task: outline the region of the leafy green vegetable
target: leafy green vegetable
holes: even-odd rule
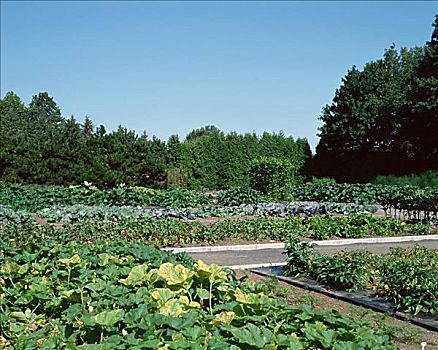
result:
[[[231,271],[212,265],[191,261],[184,262],[180,257],[141,244],[117,241],[83,244],[73,241],[66,243],[43,241],[36,245],[25,242],[19,247],[3,247],[3,256],[0,262],[0,345],[6,349],[204,349],[308,349],[314,348],[345,349],[355,346],[364,349],[397,349],[382,330],[372,330],[365,321],[346,318],[335,312],[316,312],[309,306],[292,306],[261,291],[259,284],[237,281]]]
[[[341,252],[334,255],[316,254],[307,243],[293,239],[288,242],[286,247],[288,254],[288,273],[298,276],[308,276],[333,287],[349,290],[373,290],[378,293],[392,298],[400,310],[416,313],[421,312],[438,312],[438,276],[436,272],[438,268],[438,251],[416,246],[412,248],[394,248],[388,253],[381,256],[362,250],[347,252]]]

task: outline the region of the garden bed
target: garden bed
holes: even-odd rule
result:
[[[292,238],[286,245],[287,257],[287,266],[285,273],[289,276],[312,279],[333,289],[349,292],[364,291],[368,296],[378,295],[393,301],[398,311],[415,314],[428,313],[434,317],[438,311],[438,251],[416,245],[412,247],[402,248],[392,248],[385,254],[374,254],[366,250],[341,251],[332,255],[316,252],[310,244]]]
[[[425,349],[434,349],[438,347],[438,332],[432,331],[407,321],[404,319],[399,319],[388,314],[348,302],[332,296],[291,284],[290,282],[282,281],[279,276],[268,276],[248,270],[236,270],[236,274],[239,279],[252,282],[264,287],[278,297],[286,300],[289,304],[296,305],[304,303],[309,304],[316,310],[321,311],[330,311],[335,310],[342,315],[356,319],[365,320],[369,321],[373,328],[380,328],[385,330],[398,347],[402,350],[417,350],[421,349],[420,343],[424,342],[428,343]]]
[[[438,332],[438,313],[419,313],[415,315],[398,311],[395,303],[387,297],[381,296],[374,292],[368,291],[364,291],[348,292],[336,289],[326,284],[319,283],[313,279],[292,277],[286,275],[287,268],[282,266],[277,267],[271,267],[252,269],[250,271],[263,276],[275,277],[282,281],[301,288],[317,292],[352,304],[357,305],[390,315],[402,320],[407,321],[432,331]]]
[[[61,244],[55,241],[35,242],[29,241],[20,248],[3,247],[3,254],[0,260],[0,308],[0,347],[7,349],[75,349],[79,350],[142,349],[189,349],[196,350],[219,349],[305,349],[314,348],[349,349],[357,347],[366,350],[397,350],[387,333],[381,329],[372,329],[367,321],[348,318],[333,311],[322,312],[313,310],[310,305],[290,305],[274,296],[256,284],[241,282],[227,269],[194,261],[184,255],[175,256],[137,243],[126,244],[122,242],[81,244],[77,242]]]

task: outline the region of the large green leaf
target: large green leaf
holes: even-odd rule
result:
[[[138,265],[133,267],[130,272],[127,278],[125,279],[120,279],[119,282],[128,286],[132,286],[143,283],[143,282],[147,281],[149,266],[146,262],[145,264]]]
[[[94,316],[93,319],[96,323],[102,326],[109,326],[113,325],[121,320],[125,314],[123,310],[117,309],[118,310],[104,311]]]

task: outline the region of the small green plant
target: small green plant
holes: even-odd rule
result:
[[[302,295],[298,295],[293,298],[299,303],[302,303],[310,305],[312,307],[314,307],[316,303],[317,303],[321,300],[320,299],[312,295],[308,294],[304,294]]]
[[[425,172],[420,174],[414,174],[403,176],[378,176],[373,180],[373,184],[386,185],[408,186],[429,187],[438,186],[438,171],[434,170],[429,170]]]
[[[279,297],[284,298],[286,298],[289,294],[289,292],[287,288],[281,286],[281,285],[278,279],[274,276],[270,276],[262,281],[260,284],[261,288],[267,292]]]
[[[313,184],[335,184],[336,182],[337,181],[333,178],[325,177],[320,178],[313,176],[312,175],[311,182]]]

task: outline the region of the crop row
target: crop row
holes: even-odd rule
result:
[[[371,290],[380,295],[386,296],[392,299],[399,310],[416,313],[421,312],[438,312],[438,276],[436,272],[438,268],[438,251],[418,246],[411,248],[392,248],[389,253],[382,255],[373,254],[365,250],[351,251],[345,251],[332,255],[321,254],[315,253],[310,244],[292,238],[286,247],[288,256],[287,272],[292,275],[309,277],[335,288],[352,291],[361,290]]]
[[[349,319],[336,312],[316,312],[309,305],[293,306],[266,293],[266,289],[257,284],[237,281],[232,273],[215,265],[207,265],[200,261],[194,262],[186,257],[176,257],[137,243],[115,242],[82,245],[74,242],[62,245],[45,242],[35,245],[29,243],[17,250],[4,250],[0,265],[0,346],[5,349],[84,349],[88,350],[131,349],[191,349],[195,350],[214,349],[363,349],[384,350],[397,349],[382,330],[373,330],[366,321]]]
[[[160,246],[180,246],[198,244],[213,244],[226,238],[233,238],[249,240],[286,240],[291,237],[302,236],[317,239],[326,239],[334,237],[353,238],[368,236],[389,236],[401,234],[427,234],[435,232],[435,228],[429,225],[419,224],[407,224],[398,219],[390,217],[374,217],[362,214],[353,214],[337,217],[326,215],[304,218],[297,217],[279,218],[268,218],[264,217],[239,220],[226,219],[207,225],[194,221],[184,221],[170,218],[160,219],[147,218],[141,219],[129,219],[119,222],[91,221],[84,221],[73,223],[66,223],[59,227],[55,225],[37,225],[33,223],[21,224],[12,224],[4,226],[2,230],[2,237],[5,242],[10,242],[14,245],[19,245],[32,237],[39,241],[54,239],[60,242],[66,242],[74,240],[85,242],[100,240],[105,241],[123,239],[130,241],[139,241]]]
[[[32,212],[54,206],[86,205],[91,206],[138,206],[147,207],[152,206],[165,208],[169,207],[178,209],[185,208],[197,208],[205,205],[226,206],[238,206],[242,204],[262,202],[264,197],[257,190],[236,188],[229,190],[224,190],[208,194],[198,191],[182,189],[176,189],[165,191],[139,187],[120,187],[104,190],[99,189],[89,183],[79,186],[66,187],[29,184],[20,184],[0,183],[0,205],[7,205],[16,210],[21,210]]]
[[[162,191],[143,188],[135,188],[121,187],[105,190],[101,190],[89,184],[67,188],[58,186],[35,185],[31,185],[0,183],[0,204],[11,206],[14,210],[21,210],[32,212],[42,209],[58,205],[87,205],[94,206],[98,205],[115,206],[154,206],[180,208],[195,207],[211,202],[213,198],[199,192],[187,190],[180,190]]]
[[[135,188],[121,187],[105,190],[100,190],[89,184],[67,188],[54,186],[12,184],[0,183],[0,204],[9,205],[14,209],[32,212],[55,205],[74,205],[78,204],[94,206],[98,205],[115,206],[147,206],[170,207],[178,209],[185,208],[196,208],[208,205],[215,205],[236,207],[242,204],[260,203],[266,200],[261,193],[251,189],[234,189],[207,194],[195,191],[179,189],[167,191],[161,191],[144,188]],[[293,186],[287,197],[297,201],[329,202],[338,203],[350,203],[363,205],[376,204],[381,205],[387,210],[404,210],[411,215],[417,215],[419,211],[425,212],[423,215],[436,217],[438,210],[438,187],[421,188],[414,186],[397,186],[365,184],[307,183]]]
[[[302,216],[311,216],[327,214],[339,214],[362,213],[374,213],[379,209],[374,205],[365,205],[325,202],[327,203],[310,202],[306,202],[292,202],[270,203],[263,202],[261,203],[254,203],[242,204],[238,206],[203,206],[192,211],[193,215],[198,217],[221,216],[246,215],[247,216],[261,216],[284,217],[297,215]]]
[[[421,188],[414,186],[396,186],[365,184],[335,184],[327,183],[319,184],[306,183],[306,184],[293,186],[291,196],[297,200],[303,200],[323,202],[353,203],[360,204],[378,204],[383,206],[385,210],[401,210],[406,211],[407,215],[413,217],[419,217],[420,212],[428,218],[438,219],[438,187],[431,187]]]
[[[371,213],[377,209],[372,206],[352,205],[329,203],[313,203],[287,202],[285,203],[271,203],[243,204],[239,206],[230,207],[214,206],[205,206],[201,208],[186,210],[180,210],[172,208],[117,206],[92,206],[78,205],[66,206],[56,205],[51,207],[38,210],[35,215],[21,210],[14,211],[10,206],[0,205],[0,225],[5,225],[11,223],[20,223],[33,221],[38,217],[52,223],[59,222],[76,222],[85,220],[118,221],[129,219],[158,218],[176,218],[190,220],[195,220],[196,218],[215,217],[250,216],[284,217],[297,215],[302,216],[310,216],[326,214]]]

